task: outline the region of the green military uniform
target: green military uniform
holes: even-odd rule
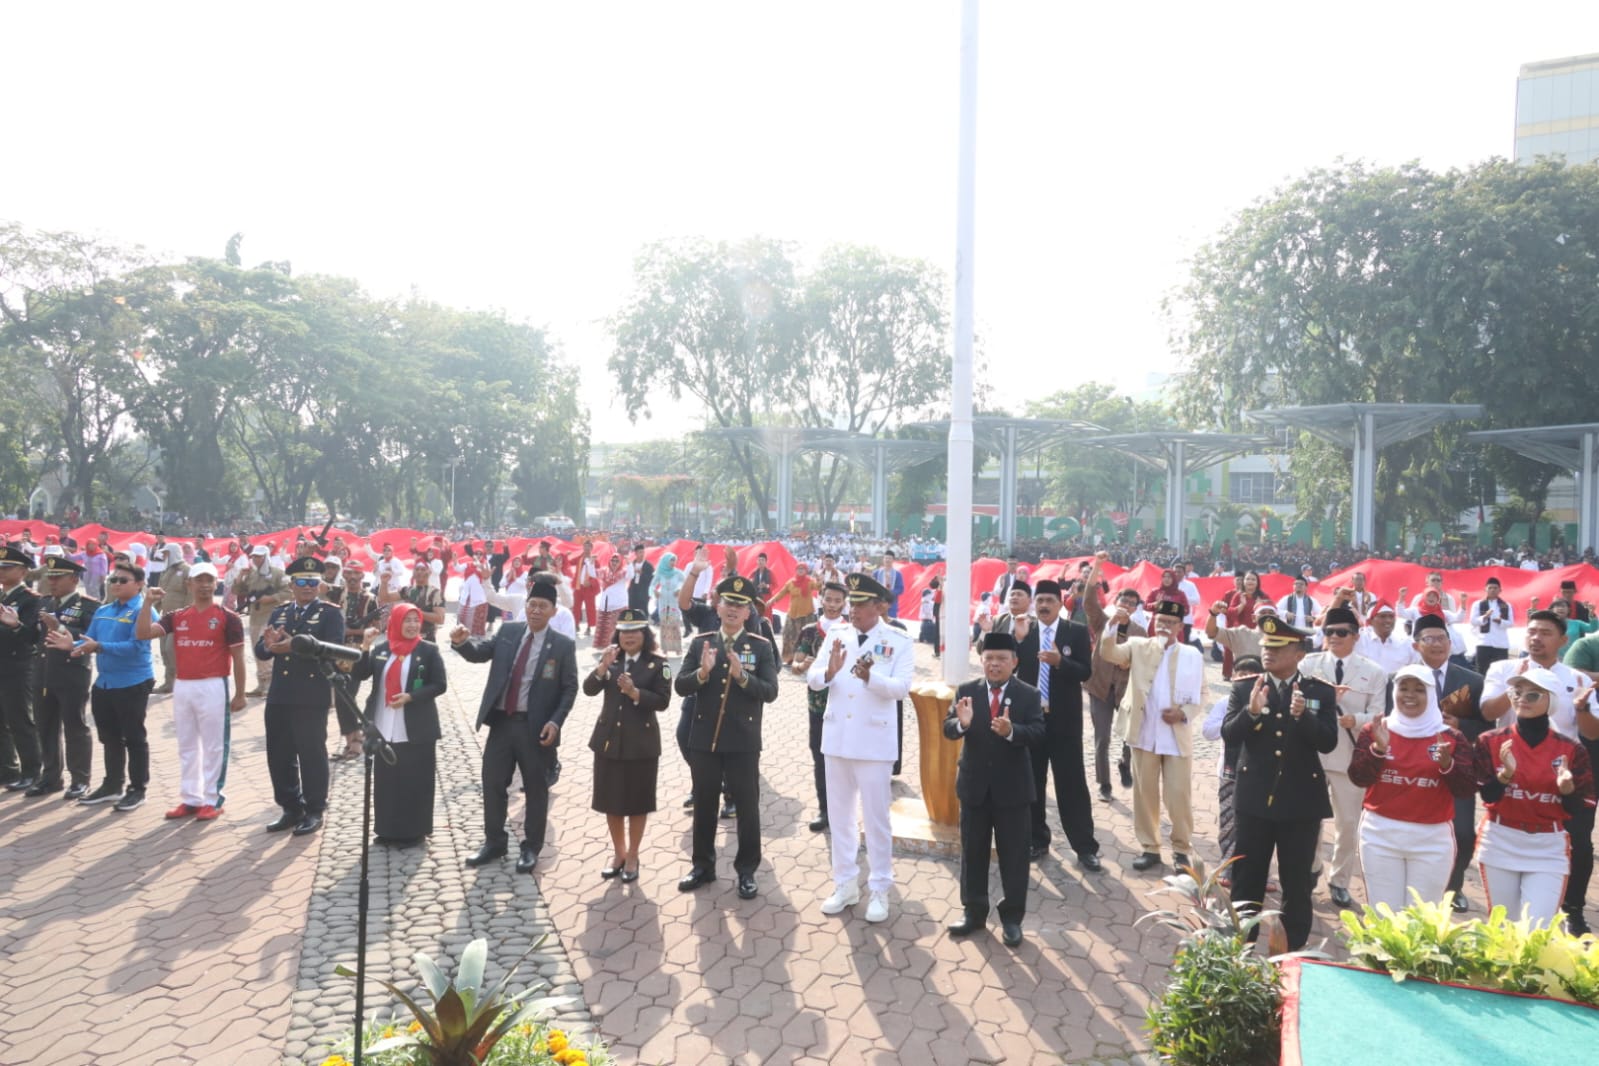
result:
[[[180,560],[168,564],[158,577],[156,585],[164,591],[161,605],[162,615],[169,615],[190,605],[191,598],[187,584],[189,565]],[[176,677],[174,635],[168,634],[160,639],[160,651],[164,669],[164,682],[155,691],[159,693],[171,693]]]
[[[259,640],[262,632],[267,626],[275,608],[289,598],[287,575],[283,571],[269,565],[265,572],[253,562],[258,557],[252,554],[250,563],[235,581],[233,591],[237,611],[247,620],[249,641],[253,645]],[[256,668],[257,686],[249,695],[265,695],[271,680],[271,660],[258,660]]]

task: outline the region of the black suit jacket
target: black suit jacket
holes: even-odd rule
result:
[[[1014,738],[1001,738],[991,730],[989,683],[983,678],[960,685],[943,726],[946,738],[964,740],[957,773],[956,791],[962,805],[988,805],[995,808],[1030,804],[1036,799],[1028,747],[1041,742],[1046,732],[1037,689],[1013,676],[1001,694],[1014,730]],[[960,730],[957,707],[960,698],[972,699],[973,717],[971,726],[963,734]]]
[[[1055,626],[1055,649],[1061,653],[1061,661],[1049,669],[1049,705],[1043,708],[1047,733],[1082,732],[1082,684],[1088,680],[1092,671],[1091,645],[1087,627],[1070,621],[1063,615],[1057,618]],[[1040,623],[1035,620],[1029,627],[1026,639],[1019,644],[1016,676],[1036,688],[1042,664],[1039,655],[1041,648]]]
[[[1501,724],[1482,718],[1480,707],[1484,683],[1483,675],[1459,665],[1451,660],[1446,663],[1444,671],[1444,688],[1437,695],[1441,711],[1456,718],[1459,723],[1459,730],[1471,741]],[[1393,707],[1393,680],[1390,676],[1385,693],[1385,709],[1391,711]]]
[[[1308,706],[1297,721],[1288,710],[1291,697],[1280,697],[1274,685],[1268,684],[1267,708],[1257,721],[1247,712],[1255,679],[1242,680],[1233,685],[1222,734],[1229,747],[1239,749],[1235,793],[1238,812],[1277,821],[1329,818],[1332,814],[1325,772],[1319,758],[1337,748],[1338,716],[1335,688],[1323,681],[1298,674],[1298,683]]]
[[[647,613],[651,586],[654,578],[654,566],[646,560],[638,567],[633,580],[628,585],[629,608]]]
[[[415,647],[400,689],[412,698],[403,708],[406,734],[409,742],[435,742],[442,737],[436,699],[447,690],[446,671],[442,656],[436,645],[421,640]],[[388,640],[378,640],[351,668],[350,675],[358,689],[360,682],[370,678],[374,682],[365,707],[367,718],[373,719],[382,705],[384,690],[384,675],[391,657]]]
[[[579,686],[574,641],[561,634],[547,628],[538,661],[527,664],[533,675],[526,711],[533,734],[537,737],[549,721],[562,728],[575,702]],[[493,716],[501,714],[507,688],[526,629],[525,622],[503,624],[493,638],[475,637],[451,646],[468,662],[492,662],[479,710],[477,727],[481,729]]]
[[[254,645],[254,653],[258,660],[274,659],[267,697],[267,703],[328,708],[332,698],[331,686],[318,661],[291,653],[274,653],[266,650],[264,632]],[[269,627],[282,626],[289,636],[308,634],[325,643],[342,644],[346,633],[342,610],[325,600],[316,599],[302,612],[291,602],[274,607],[267,623]]]

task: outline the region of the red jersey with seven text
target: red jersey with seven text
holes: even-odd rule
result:
[[[1373,726],[1367,722],[1358,736],[1348,775],[1351,782],[1366,787],[1364,809],[1395,820],[1421,824],[1449,823],[1453,818],[1455,795],[1469,795],[1476,791],[1474,752],[1468,740],[1457,731],[1446,729],[1431,737],[1409,738],[1390,731],[1386,756],[1378,757],[1372,749]],[[1434,744],[1451,746],[1451,771],[1445,775],[1431,751]]]
[[[205,610],[191,606],[182,608],[160,619],[162,629],[173,636],[177,677],[180,681],[230,676],[233,666],[232,648],[244,645],[244,631],[240,615],[214,604]]]
[[[1587,806],[1594,806],[1590,761],[1582,745],[1551,729],[1543,741],[1536,746],[1529,746],[1512,725],[1483,734],[1479,739],[1480,774],[1483,780],[1491,780],[1502,768],[1500,749],[1506,739],[1511,739],[1516,768],[1512,783],[1506,786],[1502,799],[1485,805],[1489,813],[1512,825],[1534,823],[1563,825],[1570,816],[1564,807],[1556,784],[1557,762],[1571,771],[1575,782],[1574,794],[1587,794]]]

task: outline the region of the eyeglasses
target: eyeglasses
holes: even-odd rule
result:
[[[321,584],[320,579],[312,577],[313,578],[297,578],[293,579],[293,585],[298,588],[313,588]]]
[[[1430,634],[1417,638],[1417,642],[1425,644],[1440,645],[1450,643],[1450,639],[1447,635],[1441,634]]]
[[[1340,638],[1351,637],[1355,635],[1355,631],[1349,628],[1337,627],[1332,628],[1324,628],[1323,632],[1326,637],[1331,638]]]
[[[133,583],[134,579],[130,577],[109,577],[105,580],[107,584],[114,584]]]
[[[1547,697],[1548,693],[1540,690],[1523,688],[1511,694],[1512,701],[1527,704],[1534,704]]]

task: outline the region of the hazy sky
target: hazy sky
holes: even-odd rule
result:
[[[950,268],[953,256],[959,5],[955,0],[743,3],[381,4],[25,4],[0,9],[6,52],[0,83],[10,120],[0,178],[0,215],[39,227],[89,231],[177,255],[220,255],[230,233],[245,232],[245,260],[289,259],[297,270],[351,275],[380,296],[411,291],[461,307],[495,307],[549,329],[581,370],[599,441],[677,434],[698,420],[685,408],[630,428],[603,371],[611,346],[604,323],[629,293],[633,258],[646,242],[677,236],[789,238],[811,253],[832,242],[861,242]],[[1599,51],[1599,7],[1588,3],[1100,4],[989,2],[982,7],[976,270],[978,320],[997,401],[1018,409],[1027,397],[1094,378],[1135,390],[1176,363],[1159,303],[1184,278],[1185,258],[1235,211],[1291,176],[1342,157],[1447,167],[1512,153],[1515,79],[1521,62]]]

